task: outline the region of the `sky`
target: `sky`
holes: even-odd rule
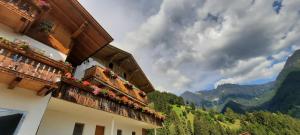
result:
[[[178,95],[186,91],[194,91],[208,90],[227,83],[244,84],[260,84],[274,80],[283,67],[286,60],[294,51],[300,48],[300,40],[299,36],[300,30],[300,0],[78,0],[110,34],[114,39],[112,45],[132,53],[135,58],[149,79],[157,90],[171,92]]]

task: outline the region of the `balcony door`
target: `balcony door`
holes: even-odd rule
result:
[[[96,126],[96,128],[95,135],[104,135],[104,131],[105,127],[101,126]]]

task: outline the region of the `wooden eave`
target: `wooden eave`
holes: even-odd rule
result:
[[[133,76],[129,76],[128,81],[130,82],[142,90],[147,93],[149,93],[155,90],[153,86],[147,77],[132,55],[129,53],[113,46],[112,45],[108,45],[104,47],[103,48],[93,55],[93,57],[103,61],[114,62],[118,64],[118,65],[129,73],[134,73]],[[112,60],[111,57],[114,57]]]
[[[76,33],[76,37],[73,40],[71,51],[69,53],[67,60],[74,65],[78,65],[91,56],[97,51],[106,45],[113,41],[113,39],[108,33],[82,6],[77,0],[52,0],[48,2],[50,3],[52,9],[50,14],[61,21],[69,29],[74,33]],[[78,33],[78,29],[81,29],[83,24],[86,23],[86,27]]]

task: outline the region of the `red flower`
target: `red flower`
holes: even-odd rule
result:
[[[91,85],[91,83],[87,81],[83,81],[83,83],[81,83],[85,86],[87,86]]]

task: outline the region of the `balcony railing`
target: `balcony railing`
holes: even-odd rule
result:
[[[64,78],[61,83],[60,87],[53,94],[54,97],[72,102],[78,104],[96,109],[115,114],[131,118],[137,120],[145,122],[159,126],[162,126],[162,124],[164,117],[155,112],[150,110],[145,107],[141,107],[131,106],[122,102],[113,99],[107,95],[104,94],[98,95],[93,94],[93,90],[90,88],[83,85],[80,82]]]
[[[16,84],[15,79],[23,82],[19,84],[21,88],[22,87],[37,91],[41,89],[46,86],[53,88],[57,87],[56,82],[60,81],[61,75],[70,69],[64,62],[60,62],[56,61],[37,52],[33,50],[27,45],[24,43],[11,42],[5,39],[0,37],[0,71],[1,77],[0,81],[9,83],[10,84]],[[11,78],[16,78],[14,79],[11,80]]]
[[[10,11],[15,13],[16,14],[25,18],[28,20],[33,21],[34,19],[37,15],[40,10],[40,8],[35,1],[31,0],[0,0],[0,5],[6,8]]]
[[[114,72],[106,68],[98,66],[92,66],[91,68],[87,69],[86,68],[85,74],[83,79],[91,82],[98,85],[104,85],[111,88],[112,89],[125,95],[131,99],[145,105],[147,104],[147,98],[144,92],[132,84],[129,83],[129,82],[113,73]]]

